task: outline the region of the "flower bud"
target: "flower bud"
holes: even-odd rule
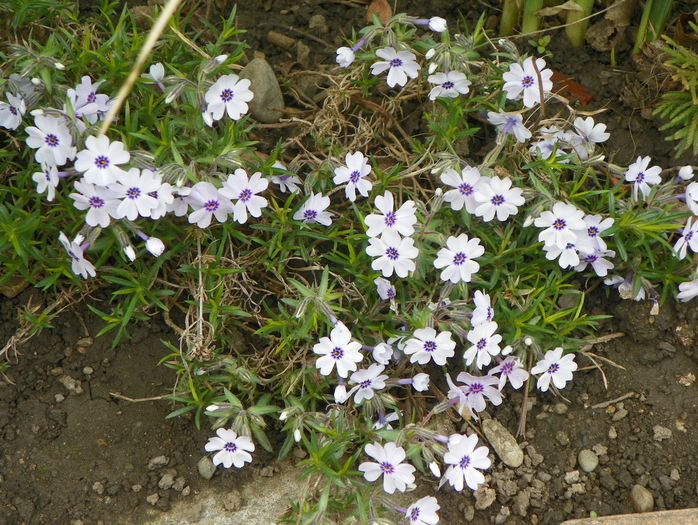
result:
[[[429,29],[435,32],[442,32],[446,30],[447,26],[447,21],[440,17],[431,17],[428,24]]]
[[[59,62],[55,62],[54,65],[54,67],[58,70],[63,70],[65,69],[65,65]]]
[[[280,415],[279,418],[280,421],[284,421],[288,418],[289,412],[288,410],[283,410]]]
[[[431,472],[436,478],[440,478],[441,477],[441,473],[440,468],[437,462],[433,461],[429,463],[429,468]]]
[[[293,434],[295,442],[300,442],[301,438],[301,433],[299,429],[295,429]]]
[[[351,48],[345,47],[339,47],[336,52],[336,61],[339,66],[345,68],[352,64],[355,60],[355,56],[354,52]]]
[[[678,176],[683,180],[688,180],[692,179],[694,175],[693,172],[693,168],[690,164],[685,166],[681,167],[678,172]]]
[[[31,78],[32,85],[38,86],[41,85],[41,81],[39,78],[35,77]]]
[[[159,238],[151,237],[145,243],[147,249],[150,253],[156,257],[158,257],[164,252],[165,246],[163,242]]]
[[[428,61],[429,60],[435,55],[436,51],[436,49],[435,48],[431,48],[426,52],[425,57]]]
[[[227,54],[223,54],[215,57],[215,61],[221,64],[227,60],[228,56]]]
[[[136,254],[133,246],[129,244],[123,248],[124,253],[128,259],[132,262],[136,259]]]

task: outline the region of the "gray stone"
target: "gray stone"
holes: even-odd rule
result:
[[[161,489],[166,490],[170,489],[174,484],[174,475],[168,472],[163,475],[160,479],[157,486]]]
[[[502,506],[498,514],[496,515],[495,520],[495,524],[497,525],[501,525],[505,523],[511,514],[510,508],[506,506]]]
[[[496,498],[496,491],[492,488],[484,486],[480,486],[474,493],[475,501],[475,508],[478,510],[483,510],[491,506],[494,502]]]
[[[465,521],[469,522],[473,520],[475,515],[475,510],[474,506],[470,505],[466,505],[463,514]]]
[[[580,475],[578,470],[572,470],[574,471],[567,472],[565,473],[564,478],[565,483],[570,484],[578,482],[580,478]]]
[[[146,497],[146,501],[151,505],[156,505],[160,498],[158,494],[154,492],[154,494],[149,495]]]
[[[599,459],[596,453],[588,449],[584,449],[578,453],[578,463],[581,469],[585,472],[593,472],[599,464]]]
[[[654,440],[659,441],[670,439],[672,437],[672,433],[671,429],[664,427],[660,425],[655,425],[653,428],[654,436]]]
[[[101,481],[95,481],[92,486],[92,490],[98,494],[98,495],[102,495],[103,494],[105,489],[103,483],[99,482]]]
[[[267,61],[261,58],[254,58],[240,73],[240,77],[244,79],[249,79],[251,83],[250,89],[254,94],[254,98],[249,102],[250,112],[254,118],[263,123],[274,123],[278,122],[282,115],[281,110],[285,109],[283,98],[280,87],[273,70]]]
[[[562,446],[566,446],[569,445],[570,441],[569,437],[565,432],[561,430],[556,433],[555,438],[558,443]]]
[[[631,490],[630,497],[634,510],[639,513],[652,511],[654,508],[654,498],[650,491],[641,485],[635,484]]]
[[[207,456],[203,456],[197,463],[197,468],[200,475],[205,479],[210,480],[213,476],[215,472],[216,468],[211,459]]]
[[[497,421],[493,419],[488,419],[483,421],[483,430],[486,437],[503,463],[509,467],[516,468],[522,464],[524,459],[524,454],[522,450],[511,433],[502,425]]]
[[[514,513],[520,516],[525,517],[527,516],[530,503],[530,491],[527,489],[519,492],[515,497],[513,505],[512,505]]]
[[[186,485],[186,481],[184,477],[180,476],[181,477],[177,477],[172,487],[172,489],[178,492],[182,491]]]
[[[147,467],[149,471],[152,471],[167,465],[169,462],[169,458],[164,455],[159,455],[161,456],[154,457],[149,460]]]
[[[612,421],[615,422],[619,421],[626,417],[628,415],[628,411],[624,408],[620,408],[613,414],[612,419]]]

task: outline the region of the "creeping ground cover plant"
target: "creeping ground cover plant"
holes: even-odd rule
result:
[[[117,95],[145,39],[129,12],[102,1],[93,52],[79,49],[80,38],[60,31],[5,47],[0,88],[0,125],[8,145],[1,155],[0,243],[4,280],[17,276],[42,289],[102,283],[111,293],[111,305],[91,308],[105,323],[101,333],[115,331],[115,344],[128,334],[129,323],[161,311],[181,342],[169,345],[163,363],[175,371],[172,417],[191,412],[196,425],[211,423],[213,437],[200,445],[221,468],[245,468],[262,449],[283,458],[295,447],[303,448],[302,474],[310,487],[286,517],[292,523],[338,523],[351,514],[363,522],[433,524],[439,522],[438,492],[474,490],[488,482],[487,471],[497,458],[480,436],[479,421],[519,389],[545,397],[564,390],[586,358],[598,317],[584,313],[585,292],[598,284],[625,299],[651,302],[655,312],[666,299],[690,300],[698,294],[695,268],[698,192],[691,165],[671,169],[641,155],[628,167],[607,160],[602,144],[609,138],[602,114],[584,114],[555,91],[545,58],[521,55],[508,40],[491,40],[480,22],[454,32],[445,20],[399,14],[361,29],[337,54],[322,103],[308,120],[285,121],[299,128],[271,146],[262,143],[249,107],[258,86],[245,77],[246,47],[230,16],[204,33],[187,35],[188,15],[177,12],[129,93]],[[438,422],[447,411],[461,420],[460,431],[442,435]],[[420,123],[406,131],[403,116],[418,113]],[[409,498],[416,486],[431,487],[433,495]]]

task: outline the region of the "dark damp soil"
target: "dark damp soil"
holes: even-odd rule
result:
[[[59,316],[50,328],[21,346],[21,353],[0,382],[0,524],[94,524],[144,523],[155,508],[164,513],[177,501],[186,501],[213,487],[228,490],[243,486],[274,462],[269,454],[255,454],[255,465],[237,472],[219,472],[208,482],[196,470],[210,429],[197,430],[189,417],[164,419],[173,407],[165,400],[130,402],[111,395],[116,393],[133,398],[158,397],[172,392],[174,372],[156,363],[167,353],[160,340],[177,341],[159,317],[131,328],[131,339],[111,349],[110,336],[95,338],[101,323],[82,305]],[[629,490],[637,484],[649,489],[657,509],[692,507],[698,503],[698,428],[696,305],[664,305],[657,316],[650,316],[648,304],[609,298],[599,293],[593,311],[615,315],[603,324],[600,335],[622,332],[624,336],[592,347],[590,357],[578,357],[581,369],[563,393],[567,400],[546,393],[529,397],[525,436],[518,439],[526,452],[523,466],[509,470],[496,459],[486,486],[476,494],[454,492],[445,486],[437,493],[434,479],[421,478],[419,493],[436,493],[441,503],[441,523],[458,525],[467,523],[556,524],[567,518],[633,512]],[[606,122],[612,137],[606,148],[609,159],[621,165],[648,154],[663,168],[672,165],[671,146],[657,129],[660,124],[647,112],[656,94],[642,69],[621,49],[612,68],[609,56],[586,47],[578,51],[568,47],[560,34],[553,34],[551,66],[583,85],[593,98],[583,110],[607,109],[597,120]],[[293,68],[324,69],[334,62],[334,49],[364,21],[365,7],[358,1],[311,1],[261,0],[241,3],[237,18],[253,51],[262,51],[281,77]],[[17,328],[17,309],[41,296],[28,289],[14,299],[0,298],[0,341],[4,344]],[[452,1],[423,2],[398,1],[396,11],[421,16],[442,16],[455,25],[459,14]],[[524,399],[515,392],[503,406],[489,413],[515,433]],[[309,47],[309,55],[301,56],[267,42],[270,29],[300,40]],[[577,455],[583,449],[592,449],[600,461],[590,474],[579,469]],[[485,5],[479,4],[463,18],[472,20]],[[176,480],[171,488],[162,488],[166,474]],[[157,456],[166,456],[167,464],[153,465]],[[273,145],[276,131],[268,130]]]

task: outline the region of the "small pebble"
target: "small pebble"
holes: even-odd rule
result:
[[[671,429],[664,427],[660,425],[656,425],[653,427],[654,437],[654,441],[661,441],[669,439],[672,437],[672,433]]]
[[[156,505],[160,498],[157,492],[146,497],[146,501],[153,506]]]
[[[616,411],[612,417],[612,421],[615,422],[619,421],[626,417],[628,415],[628,411],[624,408],[621,408]]]
[[[559,415],[562,415],[567,413],[569,408],[566,403],[558,402],[560,403],[556,403],[553,407],[553,412]]]
[[[226,494],[223,498],[223,506],[226,511],[232,512],[238,510],[242,507],[243,501],[242,497],[239,491],[233,489]]]
[[[94,369],[93,368],[89,366],[85,366],[82,371],[86,376],[89,376],[93,374],[94,373]]]
[[[578,463],[581,469],[586,472],[593,472],[599,464],[599,460],[597,454],[591,450],[585,449],[579,452],[578,459]]]
[[[181,492],[182,496],[188,496],[191,492],[191,488],[188,486],[187,486],[183,488]]]
[[[171,488],[174,484],[174,476],[170,473],[165,473],[160,479],[158,483],[158,487],[163,490],[166,490]]]
[[[608,435],[609,439],[616,439],[618,435],[616,430],[614,426],[612,426],[609,428]]]
[[[197,462],[197,468],[200,475],[205,479],[210,480],[213,476],[215,472],[216,468],[211,460],[208,456],[204,456]]]
[[[578,482],[580,477],[580,474],[578,470],[572,470],[574,471],[566,472],[564,478],[565,483],[570,484]]]
[[[480,486],[474,493],[475,499],[475,508],[478,510],[482,510],[486,509],[491,506],[494,502],[496,498],[496,491],[492,488],[484,486]]]
[[[93,483],[92,488],[93,491],[100,495],[102,495],[103,494],[105,489],[103,484],[101,482],[97,481],[98,482]]]
[[[169,458],[164,455],[159,455],[161,456],[154,457],[150,459],[147,466],[148,470],[152,471],[160,468],[167,465],[169,462]]]
[[[634,510],[639,513],[652,511],[654,508],[654,498],[650,491],[640,485],[636,484],[632,487],[630,496]]]
[[[54,398],[57,404],[65,400],[65,396],[64,395],[59,393],[60,394],[55,394]]]
[[[143,486],[139,484],[135,484],[131,486],[131,490],[136,493],[140,492],[142,490]]]

